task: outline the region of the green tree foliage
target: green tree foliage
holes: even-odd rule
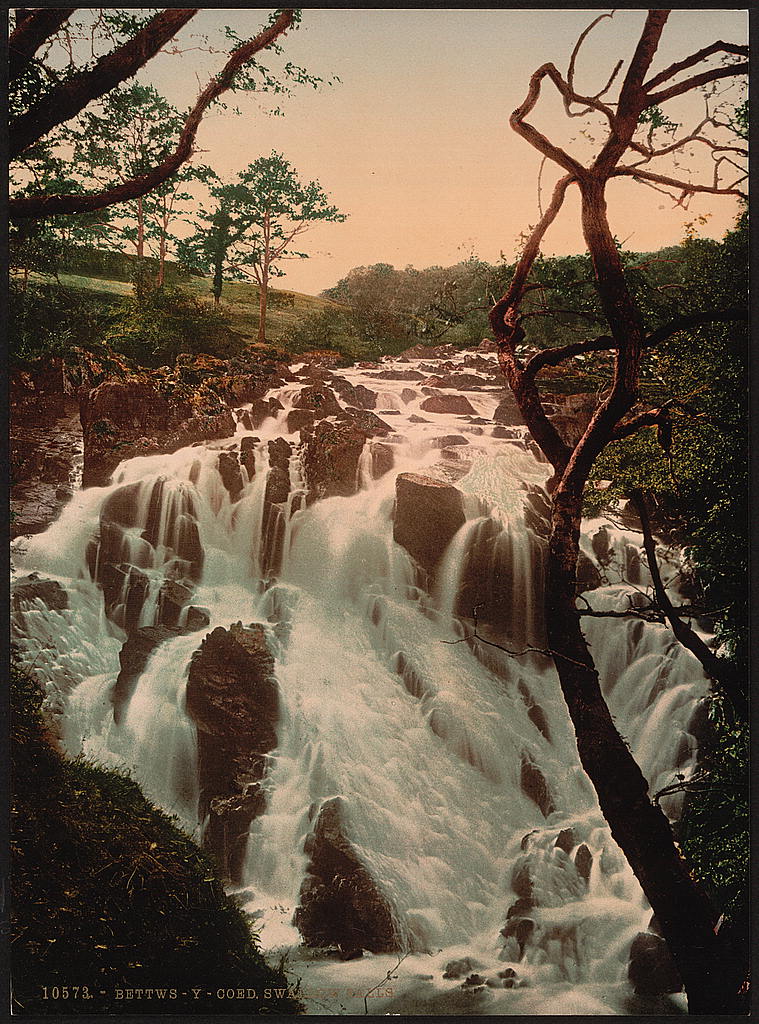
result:
[[[307,258],[307,254],[293,249],[294,241],[317,222],[342,222],[347,218],[329,200],[318,182],[301,183],[295,170],[281,154],[274,152],[268,157],[262,157],[247,166],[237,177],[236,182],[212,186],[211,194],[216,206],[211,210],[200,210],[195,234],[180,246],[180,256],[188,265],[213,273],[213,293],[216,303],[220,300],[224,278],[255,278],[259,289],[259,341],[265,341],[265,319],[270,278],[284,275],[282,264],[285,260]]]

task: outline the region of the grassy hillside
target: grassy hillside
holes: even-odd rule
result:
[[[40,714],[41,695],[32,680],[14,669],[11,676],[12,858],[11,959],[14,1014],[57,1015],[64,1013],[296,1014],[302,1007],[288,991],[286,978],[262,959],[241,912],[225,894],[208,858],[166,815],[148,802],[130,778],[82,761],[65,761],[47,744]],[[245,998],[217,998],[218,989],[245,989]],[[136,990],[154,990],[152,996],[137,997]]]

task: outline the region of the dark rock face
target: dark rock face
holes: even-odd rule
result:
[[[342,411],[339,419],[354,426],[364,432],[367,437],[383,437],[394,432],[393,428],[373,412],[366,410],[349,407]]]
[[[384,370],[370,374],[371,378],[382,380],[407,381],[419,381],[424,379],[425,373],[415,370]]]
[[[577,582],[577,594],[596,589],[602,585],[602,577],[597,567],[585,553],[581,551],[578,557],[576,574]]]
[[[522,790],[539,808],[544,817],[548,817],[556,808],[546,779],[541,769],[526,754],[522,760],[520,776],[520,783]]]
[[[365,432],[352,423],[333,423],[321,421],[304,437],[303,444],[302,464],[307,485],[309,501],[336,496],[350,496],[356,493],[358,488],[358,465],[367,437]]]
[[[455,347],[451,345],[429,346],[425,346],[421,344],[417,344],[403,352],[399,358],[408,360],[417,359],[445,359],[455,355],[456,351]]]
[[[323,802],[312,832],[307,837],[305,851],[310,858],[293,921],[298,928],[306,945],[318,947],[337,947],[345,953],[362,950],[378,953],[395,951],[400,945],[391,903],[365,867],[347,836],[344,804],[339,796]]]
[[[393,449],[390,445],[380,442],[373,442],[371,446],[372,464],[372,474],[375,479],[378,479],[393,469],[395,458]]]
[[[586,844],[582,843],[577,850],[574,861],[578,874],[587,882],[589,881],[593,862],[593,856],[590,850]]]
[[[670,952],[663,938],[651,932],[640,932],[632,942],[628,967],[628,977],[636,994],[647,999],[655,999],[662,994],[680,992],[683,986]]]
[[[80,396],[80,411],[84,442],[83,486],[102,486],[108,483],[113,470],[123,459],[144,455],[171,452],[199,440],[208,440],[231,436],[235,431],[235,421],[230,410],[224,408],[217,396],[212,411],[197,411],[190,402],[165,395],[151,382],[133,379],[124,381],[107,381],[90,390],[82,389]]]
[[[493,416],[495,422],[505,426],[524,426],[524,420],[514,397],[512,393],[509,391],[504,393],[503,397],[496,409]]]
[[[431,447],[441,449],[449,446],[466,445],[469,443],[467,439],[460,435],[445,435],[431,440],[430,443]]]
[[[69,605],[67,593],[58,581],[41,578],[38,573],[33,573],[16,581],[12,588],[12,606],[15,611],[19,610],[23,605],[37,599],[41,600],[49,609],[59,611],[66,609]]]
[[[278,686],[273,674],[273,658],[268,648],[264,628],[257,624],[245,628],[239,623],[227,629],[218,626],[205,639],[191,659],[187,687],[187,708],[198,729],[199,758],[200,818],[210,815],[203,839],[204,844],[214,855],[224,874],[234,882],[239,882],[250,823],[265,807],[265,798],[260,786],[267,769],[267,754],[277,745],[276,726],[279,716]]]
[[[328,386],[316,384],[303,388],[293,400],[293,408],[309,410],[321,418],[340,414],[341,408],[333,391]]]
[[[115,685],[111,693],[111,699],[115,723],[120,723],[127,705],[134,691],[138,681],[154,651],[165,641],[182,634],[186,631],[177,627],[156,626],[140,628],[130,636],[123,645],[119,655],[120,669]]]
[[[42,409],[38,418],[31,422],[15,419],[15,409],[9,438],[11,516],[10,527],[11,537],[42,532],[57,518],[62,508],[72,495],[77,462],[81,459],[82,431],[76,404],[62,398],[60,410],[56,402],[56,410],[64,413],[47,426],[40,425],[46,418]]]
[[[429,572],[433,570],[451,539],[465,521],[461,492],[454,487],[429,477],[403,472],[396,478],[396,494],[393,531],[394,540],[403,546],[420,565]]]
[[[378,397],[376,393],[360,383],[354,386],[350,382],[339,376],[333,376],[330,380],[330,384],[335,393],[341,397],[346,405],[367,410],[375,410]]]
[[[432,413],[466,415],[476,415],[475,411],[471,404],[466,397],[462,395],[451,394],[449,395],[433,395],[425,399],[420,405],[421,410]]]
[[[587,394],[565,395],[556,394],[551,397],[557,412],[549,417],[564,441],[574,448],[584,433],[598,404],[596,394]]]
[[[237,451],[224,451],[219,453],[218,460],[218,469],[225,487],[229,493],[231,501],[234,502],[239,498],[243,488],[243,482],[240,467],[239,457]]]

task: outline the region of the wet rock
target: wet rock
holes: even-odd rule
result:
[[[227,629],[218,627],[209,634],[191,659],[187,685],[187,710],[198,729],[198,777],[200,790],[199,813],[201,820],[209,813],[209,821],[203,836],[204,845],[213,853],[224,875],[239,883],[250,823],[265,807],[265,797],[259,785],[267,770],[267,755],[277,744],[276,726],[279,718],[278,686],[273,674],[274,661],[268,647],[264,628],[258,624],[244,627],[239,623]]]
[[[373,442],[371,445],[372,467],[372,475],[374,479],[378,479],[393,469],[395,459],[394,450],[390,445],[380,442]]]
[[[477,968],[482,966],[481,962],[469,957],[449,961],[445,966],[443,974],[443,978],[447,979],[458,980],[472,972]]]
[[[454,346],[447,344],[436,346],[426,346],[421,344],[417,344],[406,350],[401,354],[401,358],[409,360],[422,359],[446,359],[456,354],[456,350]]]
[[[465,521],[462,494],[458,489],[433,478],[410,473],[402,473],[397,477],[393,532],[394,540],[403,546],[416,561],[429,572],[433,570],[451,539]]]
[[[536,929],[536,922],[531,918],[514,916],[508,921],[506,927],[500,932],[506,940],[513,937],[517,944],[518,950],[518,959],[522,959],[526,945],[530,940]]]
[[[35,572],[16,581],[12,587],[12,606],[15,611],[21,610],[23,606],[35,600],[41,600],[50,610],[61,611],[69,607],[68,594],[58,581],[42,578]]]
[[[537,805],[545,817],[549,816],[556,808],[546,779],[541,769],[527,756],[523,756],[520,774],[520,783],[523,793]]]
[[[564,441],[572,447],[576,445],[587,428],[598,403],[596,394],[561,395],[557,394],[553,396],[558,411],[549,417],[554,426]]]
[[[312,411],[319,419],[339,414],[342,409],[333,391],[325,385],[315,384],[304,388],[293,398],[293,409],[306,409]]]
[[[460,435],[445,435],[431,440],[430,443],[431,447],[436,448],[444,448],[448,446],[466,445],[469,444],[468,440],[464,437]]]
[[[663,938],[650,932],[640,932],[632,942],[628,967],[628,976],[636,995],[646,999],[654,999],[664,994],[682,991],[682,982],[670,952]]]
[[[253,437],[243,437],[240,441],[240,464],[245,468],[249,481],[253,479],[255,475],[255,453],[260,439]]]
[[[481,352],[497,352],[498,348],[496,342],[493,340],[488,338],[484,338],[477,347],[476,351]]]
[[[474,973],[465,979],[462,985],[463,988],[483,986],[485,985],[485,978],[481,975]]]
[[[589,882],[591,872],[593,863],[593,855],[587,845],[583,843],[578,848],[574,860],[575,867],[580,877]]]
[[[182,634],[183,629],[161,625],[140,628],[129,637],[122,646],[119,656],[120,670],[110,697],[115,723],[120,724],[126,707],[147,664],[154,651],[164,642]]]
[[[268,399],[258,398],[254,398],[251,404],[251,408],[248,412],[247,421],[250,425],[247,429],[257,430],[267,418],[274,416],[283,409],[281,402],[274,397]]]
[[[426,419],[415,414],[412,414],[409,418],[409,422],[414,423],[429,423],[430,421]]]
[[[509,391],[504,393],[493,415],[494,421],[499,424],[512,427],[524,425],[524,420],[514,397],[512,393]]]
[[[464,395],[451,394],[447,395],[434,395],[427,398],[420,404],[420,409],[426,412],[441,414],[470,415],[475,414],[475,411],[468,399]]]
[[[291,445],[281,437],[268,441],[269,465],[264,495],[261,546],[261,560],[263,572],[267,575],[278,574],[281,564],[286,524],[284,509],[290,493],[290,479],[289,466],[291,454]]]
[[[191,581],[181,581],[170,579],[164,581],[159,592],[157,622],[158,624],[172,627],[177,625],[182,611],[192,598],[194,587]]]
[[[124,629],[129,633],[136,629],[138,625],[142,608],[149,590],[149,581],[147,576],[139,569],[133,566],[129,570],[128,574],[122,624]]]
[[[371,411],[349,407],[342,411],[338,419],[353,426],[362,431],[368,437],[383,437],[393,432],[392,427]]]
[[[491,434],[494,438],[513,440],[522,440],[523,436],[523,432],[516,427],[510,427],[502,425],[497,425],[492,429]]]
[[[419,371],[413,370],[385,370],[369,374],[373,379],[402,381],[420,381],[424,379],[425,374]]]
[[[578,594],[596,589],[602,585],[603,581],[600,572],[596,566],[584,552],[580,551],[577,562],[576,577],[577,582],[576,587]]]
[[[547,541],[550,534],[552,509],[551,501],[545,489],[536,485],[528,485],[525,501],[524,512],[525,523],[538,536]]]
[[[341,797],[333,797],[323,803],[305,848],[309,858],[307,873],[300,890],[299,903],[293,919],[307,946],[326,947],[335,946],[344,951],[367,950],[376,954],[397,950],[400,941],[395,924],[395,916],[391,902],[364,864],[348,836],[348,821],[344,803]]]
[[[570,827],[560,831],[555,842],[555,847],[562,850],[567,854],[569,854],[576,844],[574,829]]]
[[[304,437],[302,451],[302,466],[310,501],[336,496],[350,496],[356,493],[358,488],[358,464],[368,435],[352,423],[333,423],[321,421]]]
[[[353,385],[343,377],[333,376],[330,380],[331,387],[340,397],[346,405],[367,410],[372,410],[376,408],[378,394],[361,384]]]
[[[188,632],[195,632],[208,626],[210,622],[210,614],[208,608],[193,606],[189,606],[186,619],[186,627]]]
[[[409,388],[404,388],[401,392],[401,399],[406,405],[413,401],[418,397],[417,392]]]
[[[237,451],[224,451],[219,453],[217,465],[225,487],[229,494],[232,502],[237,501],[243,489],[243,483],[238,455]]]
[[[288,433],[294,433],[298,431],[311,428],[316,420],[316,415],[311,410],[294,408],[288,414],[286,418],[286,426]]]

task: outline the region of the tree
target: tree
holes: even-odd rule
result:
[[[41,90],[26,87],[28,75],[39,84],[44,78],[34,63],[37,52],[53,38],[76,9],[63,9],[53,12],[35,9],[19,9],[9,41],[11,60],[10,84],[16,95],[28,99],[12,117],[9,129],[9,153],[11,160],[18,159],[61,125],[80,114],[91,102],[102,97],[131,77],[164,47],[196,13],[198,9],[166,9],[145,21],[138,18],[125,19],[127,37],[89,66],[78,66],[72,62],[65,75],[53,75],[53,85]],[[176,147],[155,164],[123,182],[89,194],[57,194],[16,196],[10,200],[9,208],[12,218],[40,217],[49,215],[91,212],[113,204],[137,199],[171,177],[191,156],[198,127],[208,107],[234,85],[239,72],[261,51],[270,46],[298,21],[300,14],[291,8],[276,12],[271,22],[253,38],[236,46],[221,70],[204,88],[187,114]],[[288,66],[288,72],[298,80],[312,80],[299,69]]]
[[[259,319],[258,340],[264,342],[269,279],[285,274],[279,264],[286,259],[307,258],[307,254],[292,249],[292,243],[318,221],[343,222],[347,218],[329,200],[318,182],[301,183],[294,169],[282,155],[272,151],[271,156],[259,158],[240,173],[235,183],[218,185],[210,190],[218,206],[212,212],[202,211],[197,231],[182,248],[184,262],[213,272],[213,291],[215,302],[219,302],[225,273],[239,277],[254,276],[259,288]]]
[[[648,77],[670,11],[650,10],[614,103],[604,99],[616,81],[624,62],[618,62],[606,86],[594,95],[582,95],[575,86],[575,65],[580,48],[589,31],[608,15],[602,15],[581,35],[573,51],[566,78],[549,62],[533,73],[525,100],[511,115],[510,127],[563,172],[537,225],[530,231],[507,292],[492,308],[490,318],[501,366],[531,433],[553,467],[551,528],[546,568],[545,607],[548,641],[575,732],[581,762],[595,788],[603,814],[652,906],[684,982],[691,1013],[740,1012],[739,989],[743,980],[734,975],[725,941],[715,931],[716,917],[704,893],[692,880],[663,811],[649,799],[647,783],[613,721],[603,698],[596,669],[583,634],[576,602],[576,578],[583,493],[595,461],[605,447],[648,426],[668,423],[672,406],[640,409],[640,368],[646,352],[685,327],[747,316],[745,310],[698,310],[649,329],[631,291],[607,216],[606,191],[608,181],[624,175],[659,189],[675,190],[674,198],[683,205],[695,193],[744,196],[738,186],[746,176],[741,167],[736,181],[725,183],[722,175],[742,157],[745,150],[712,134],[720,127],[708,104],[706,117],[696,129],[664,145],[656,143],[657,130],[670,124],[660,111],[672,99],[747,72],[747,47],[718,41]],[[533,284],[530,278],[544,234],[559,213],[570,186],[579,188],[583,233],[609,334],[537,353],[524,364],[516,352],[525,332],[520,323],[524,298]],[[586,352],[612,351],[614,358],[613,378],[581,439],[572,447],[563,439],[546,414],[536,380],[540,370]],[[599,116],[605,129],[598,153],[587,165],[553,142],[526,120],[535,106],[546,78],[559,90],[567,116]],[[649,168],[650,163],[699,141],[714,153],[715,170],[712,182],[697,182]],[[737,706],[746,706],[742,682],[727,669],[719,680]],[[710,675],[728,667],[710,665]]]

